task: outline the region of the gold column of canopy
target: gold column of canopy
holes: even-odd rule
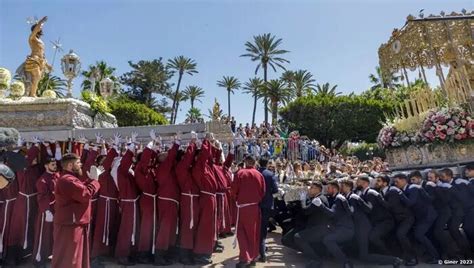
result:
[[[449,15],[442,12],[438,15],[429,15],[426,19],[422,13],[419,18],[409,15],[405,24],[401,29],[394,29],[388,42],[381,45],[378,52],[382,74],[387,75],[402,71],[407,79],[407,71],[419,71],[426,83],[425,68],[435,68],[441,86],[450,105],[470,104],[471,111],[474,111],[474,46],[474,11],[467,11],[463,9],[461,13],[453,12]],[[448,76],[444,75],[442,66],[450,68]]]

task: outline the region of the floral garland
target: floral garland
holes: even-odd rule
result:
[[[452,142],[465,140],[474,138],[474,119],[464,110],[458,107],[454,107],[452,108],[443,108],[439,110],[434,110],[430,111],[423,122],[421,129],[413,133],[403,132],[397,130],[392,123],[387,123],[380,131],[377,140],[380,147],[384,149],[391,147],[400,147],[406,145],[422,143],[445,142]]]

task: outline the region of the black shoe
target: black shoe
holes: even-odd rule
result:
[[[246,268],[247,267],[247,263],[241,262],[240,262],[236,264],[236,268]]]
[[[212,264],[212,261],[210,257],[202,256],[204,255],[198,255],[200,256],[195,256],[194,259],[194,264],[197,265],[207,265]]]
[[[252,261],[248,264],[247,264],[246,268],[247,267],[251,268],[256,267],[256,262],[254,261]]]
[[[416,266],[418,264],[418,260],[417,262],[416,258],[408,260],[405,261],[405,266]]]
[[[105,268],[105,266],[102,262],[97,256],[96,258],[92,259],[90,263],[90,267],[93,268]]]
[[[396,258],[396,259],[393,264],[393,268],[398,268],[403,264],[403,260],[399,258]]]
[[[219,242],[217,243],[216,244],[213,251],[216,253],[222,253],[224,250],[224,246],[222,246]]]
[[[166,259],[162,256],[158,255],[155,255],[154,262],[154,266],[168,266],[173,264],[172,262]]]
[[[46,264],[43,262],[36,262],[36,260],[33,264],[35,268],[47,268]]]
[[[119,265],[128,266],[133,266],[136,264],[128,259],[130,258],[125,257],[121,257],[123,258],[118,258],[117,262]]]
[[[258,260],[256,261],[263,263],[267,262],[266,261],[266,256],[260,256]]]
[[[142,264],[152,264],[153,262],[152,257],[147,255],[148,254],[139,254],[137,258],[137,263]]]
[[[343,268],[353,268],[353,264],[350,262],[346,262],[343,264]]]
[[[438,264],[439,264],[439,260],[435,258],[430,258],[432,259],[429,259],[425,262],[428,264],[433,264],[431,265]]]

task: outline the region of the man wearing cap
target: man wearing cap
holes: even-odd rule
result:
[[[361,191],[360,197],[367,203],[370,209],[368,214],[372,227],[369,236],[369,241],[375,245],[383,254],[387,254],[388,250],[384,242],[384,238],[390,233],[394,226],[394,221],[388,209],[387,204],[381,195],[376,191],[369,188],[370,180],[368,175],[360,175],[357,179],[357,190]]]
[[[265,181],[262,174],[255,169],[255,159],[251,154],[245,158],[245,168],[238,171],[232,184],[231,189],[236,201],[238,208],[236,226],[236,237],[238,241],[240,253],[239,254],[239,262],[236,267],[245,267],[254,263],[259,254],[260,228],[261,214],[259,204],[262,200],[265,194]]]
[[[403,174],[395,176],[395,185],[403,192],[401,201],[412,210],[415,216],[414,233],[415,239],[423,246],[430,256],[430,259],[426,262],[429,264],[434,264],[438,263],[439,255],[436,249],[426,235],[436,219],[437,215],[425,190],[421,186],[408,183],[408,177]]]

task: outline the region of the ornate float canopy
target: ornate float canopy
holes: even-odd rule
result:
[[[462,9],[462,13],[453,12],[448,15],[443,12],[439,15],[431,15],[424,17],[421,13],[419,18],[409,15],[405,24],[401,29],[394,29],[392,35],[388,41],[380,46],[379,51],[380,66],[384,74],[396,73],[404,68],[414,71],[421,66],[431,68],[439,65],[448,66],[453,62],[458,62],[462,64],[470,64],[474,63],[474,52],[473,48],[474,30],[474,11],[468,12]]]

